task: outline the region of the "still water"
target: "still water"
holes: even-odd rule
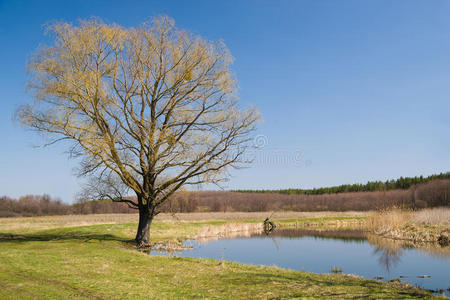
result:
[[[433,290],[444,290],[445,295],[450,296],[450,263],[449,248],[411,248],[394,241],[372,237],[367,237],[362,231],[356,230],[318,232],[311,230],[285,229],[283,230],[276,230],[268,235],[260,233],[245,237],[237,237],[229,239],[220,239],[201,242],[190,240],[184,242],[184,246],[193,248],[169,253],[162,251],[152,251],[151,255],[169,255],[183,257],[188,257],[222,259],[247,264],[275,266],[288,269],[318,273],[330,273],[333,267],[341,268],[343,273],[355,274],[367,278],[375,278],[386,280],[397,278],[423,288]]]

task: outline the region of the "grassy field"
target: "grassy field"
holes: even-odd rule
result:
[[[430,293],[401,283],[385,283],[349,275],[331,274],[323,275],[292,271],[274,267],[252,266],[212,260],[153,256],[136,251],[132,242],[136,227],[136,217],[128,215],[98,215],[94,216],[73,216],[20,219],[0,219],[0,299],[80,298],[99,299],[124,299],[214,298],[223,299],[249,298],[264,299],[291,298],[367,298],[380,299],[431,298]],[[152,226],[152,241],[171,241],[176,242],[188,237],[196,237],[207,228],[211,229],[229,226],[258,224],[261,219],[249,214],[246,219],[243,215],[209,218],[205,215],[199,216],[160,216]],[[316,223],[322,224],[355,218],[356,222],[363,216],[354,214],[329,216],[319,215],[303,215],[301,220],[289,215],[284,220],[275,219],[284,224]]]

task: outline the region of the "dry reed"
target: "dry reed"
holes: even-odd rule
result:
[[[381,210],[372,214],[367,218],[366,225],[368,230],[374,232],[378,234],[382,234],[391,230],[396,229],[401,227],[412,219],[413,214],[411,210],[404,210],[396,208],[388,210]]]
[[[366,228],[369,232],[391,238],[403,240],[410,240],[416,243],[425,242],[439,242],[442,246],[446,246],[450,237],[450,208],[435,208],[433,209],[426,209],[418,211],[395,209],[377,212],[368,217],[366,224]]]
[[[429,225],[439,225],[450,226],[450,208],[448,207],[442,207],[438,208],[426,209],[415,212],[412,221],[416,223],[419,223]]]

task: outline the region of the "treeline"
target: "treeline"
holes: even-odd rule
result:
[[[59,199],[53,199],[48,195],[27,195],[21,197],[18,199],[13,199],[5,196],[0,198],[0,217],[18,217],[22,216],[27,217],[31,216],[54,215],[61,215],[68,214],[71,208],[71,205],[65,204]]]
[[[124,203],[116,203],[109,200],[89,201],[80,200],[74,204],[66,204],[57,198],[52,198],[48,195],[26,195],[16,199],[4,196],[0,198],[0,217],[30,217],[35,216],[58,215],[81,214],[121,213],[135,213],[136,211],[128,208],[128,206]]]
[[[407,189],[400,189],[384,191],[362,192],[311,195],[271,193],[239,193],[228,191],[201,191],[193,192],[185,191],[176,193],[169,201],[164,203],[161,211],[168,213],[213,212],[242,211],[242,212],[263,211],[363,211],[381,209],[392,207],[398,207],[418,209],[427,207],[450,206],[450,179],[437,179],[424,184],[414,185]],[[15,199],[0,196],[0,217],[29,216],[76,214],[123,213],[136,213],[136,210],[130,208],[124,203],[116,203],[109,200],[93,201],[80,200],[76,203],[71,205],[65,204],[57,199],[52,199],[48,195],[38,196],[29,195]]]
[[[370,181],[365,184],[347,184],[330,187],[307,189],[294,189],[260,190],[233,190],[234,192],[245,193],[275,193],[295,195],[313,195],[330,194],[356,192],[363,192],[386,191],[400,189],[408,189],[414,185],[423,184],[438,179],[450,179],[450,172],[428,176],[428,177],[419,176],[421,177],[401,177],[395,180],[381,181]]]
[[[383,209],[391,207],[399,207],[417,209],[428,207],[450,206],[450,179],[438,179],[430,182],[405,189],[383,191],[342,193],[312,195],[269,193],[240,193],[225,191],[201,191],[177,195],[171,199],[170,205],[167,209],[173,212],[216,211],[242,211],[246,212],[255,211],[348,211],[352,210],[361,211]]]

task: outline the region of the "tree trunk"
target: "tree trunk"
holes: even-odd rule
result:
[[[139,223],[137,232],[135,240],[138,248],[142,248],[151,246],[150,245],[150,227],[153,217],[154,216],[150,214],[149,209],[144,206],[139,208]]]

